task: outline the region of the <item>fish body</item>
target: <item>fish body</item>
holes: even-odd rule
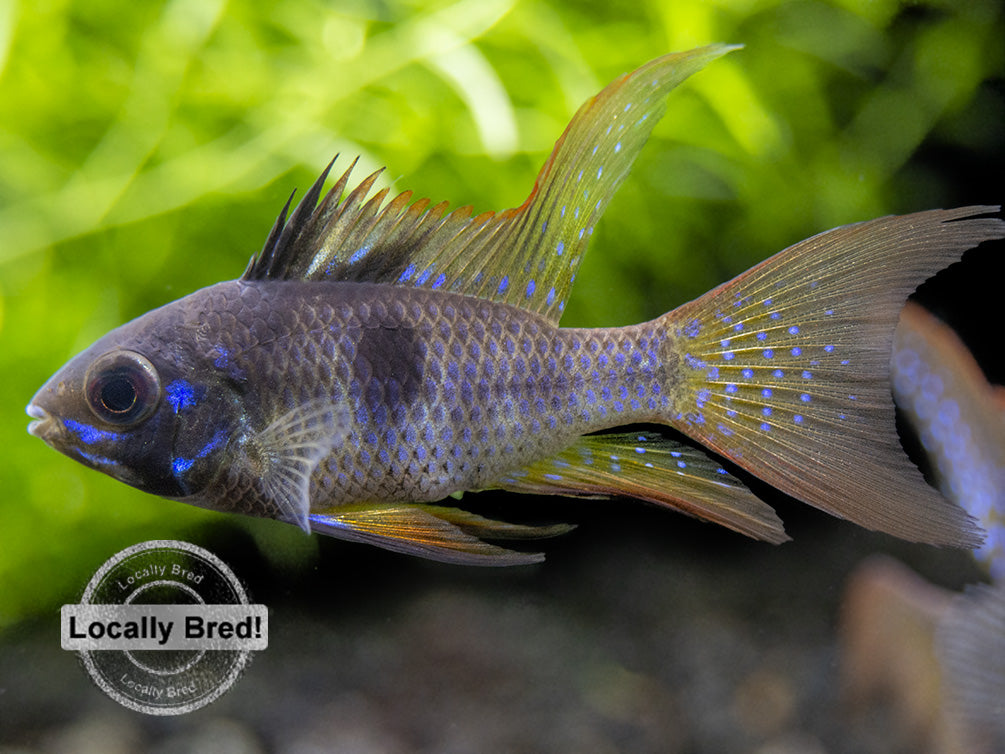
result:
[[[978,521],[987,534],[985,541],[973,554],[996,582],[1005,581],[1005,387],[991,385],[970,352],[951,328],[921,306],[910,302],[903,310],[895,336],[893,358],[891,362],[893,391],[896,403],[919,435],[922,446],[930,458],[939,487],[947,498],[955,501]]]
[[[689,75],[732,48],[716,45],[658,59],[612,83],[583,106],[558,142],[523,206],[475,216],[403,194],[385,203],[387,189],[370,194],[376,173],[347,192],[351,166],[319,203],[327,169],[287,219],[288,204],[241,279],[205,288],[115,329],[57,372],[31,400],[29,431],[77,460],[149,492],[206,507],[282,519],[305,528],[451,562],[509,564],[540,559],[486,543],[483,539],[556,534],[565,527],[527,527],[489,520],[437,502],[460,491],[487,489],[594,497],[626,495],[681,510],[767,541],[786,539],[779,519],[726,466],[733,463],[798,499],[871,528],[936,544],[974,545],[980,532],[966,513],[930,489],[902,452],[895,431],[888,370],[894,326],[905,299],[918,284],[983,240],[1005,236],[1005,225],[989,206],[933,211],[842,227],[795,245],[699,299],[650,322],[623,328],[571,329],[557,326],[592,230],[663,110],[665,94]]]

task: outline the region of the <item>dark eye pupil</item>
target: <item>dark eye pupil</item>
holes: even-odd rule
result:
[[[115,376],[103,385],[100,392],[100,399],[103,406],[112,413],[122,413],[131,409],[135,403],[137,398],[136,391],[131,381],[123,376]]]

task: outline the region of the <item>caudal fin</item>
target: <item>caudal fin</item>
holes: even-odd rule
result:
[[[1005,237],[1005,222],[994,216],[998,207],[970,207],[883,218],[830,230],[795,245],[659,320],[670,336],[670,361],[676,360],[676,386],[669,423],[784,492],[841,518],[906,539],[942,545],[973,547],[981,542],[981,530],[971,517],[928,485],[904,452],[897,436],[890,382],[890,360],[894,330],[906,298],[924,280],[958,260],[965,251],[985,241]]]

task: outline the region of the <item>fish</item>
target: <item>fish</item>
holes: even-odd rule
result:
[[[908,427],[918,436],[920,448],[941,492],[971,514],[988,534],[983,544],[971,553],[989,583],[970,584],[957,593],[929,582],[893,558],[872,556],[857,568],[846,587],[841,624],[843,678],[846,695],[873,714],[876,703],[890,705],[897,723],[919,740],[930,740],[937,751],[1005,752],[1005,387],[991,384],[969,350],[952,328],[919,304],[910,301],[901,312],[895,334],[891,371],[894,400]]]
[[[380,170],[351,186],[352,163],[321,198],[334,159],[291,212],[292,196],[240,278],[203,288],[112,330],[57,371],[29,401],[29,432],[76,461],[147,492],[213,510],[273,518],[316,532],[454,564],[515,565],[539,562],[544,554],[510,549],[491,541],[554,536],[570,529],[565,525],[528,525],[490,519],[455,505],[465,492],[491,490],[587,498],[634,497],[776,544],[788,538],[775,510],[752,492],[746,474],[827,513],[904,539],[944,546],[975,547],[982,539],[978,523],[926,483],[899,444],[890,389],[891,346],[899,311],[916,286],[982,242],[1005,237],[999,206],[975,206],[880,218],[830,230],[795,244],[712,291],[649,322],[624,327],[564,328],[558,324],[595,225],[665,111],[667,95],[689,76],[739,46],[718,44],[659,57],[612,82],[580,107],[542,168],[526,201],[506,211],[480,213],[374,188]]]
[[[894,400],[914,430],[932,466],[937,485],[946,497],[957,502],[978,521],[988,536],[972,555],[992,583],[969,584],[962,593],[953,596],[934,618],[934,656],[938,662],[945,710],[959,721],[960,735],[970,736],[960,750],[997,752],[1005,749],[1005,386],[990,384],[970,351],[952,329],[924,307],[909,302],[902,311],[895,336],[891,365]]]
[[[930,460],[937,485],[947,498],[956,502],[977,520],[986,534],[985,540],[974,552],[974,557],[994,581],[1005,582],[1005,387],[990,384],[971,353],[951,328],[922,306],[910,301],[902,310],[895,335],[891,372],[894,400],[911,428],[918,434],[922,448]]]

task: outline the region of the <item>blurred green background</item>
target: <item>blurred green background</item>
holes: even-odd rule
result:
[[[693,297],[787,245],[832,226],[885,214],[1003,199],[1004,31],[1000,5],[993,0],[902,3],[891,0],[777,0],[549,2],[545,0],[409,2],[289,0],[273,3],[178,0],[136,3],[0,0],[0,447],[0,628],[75,599],[97,565],[121,548],[146,539],[193,538],[210,522],[248,532],[267,557],[310,563],[316,543],[290,527],[206,512],[147,496],[78,465],[25,434],[24,406],[43,381],[71,355],[116,325],[198,288],[239,275],[293,187],[306,188],[333,154],[362,155],[362,171],[386,164],[385,185],[480,210],[514,207],[523,200],[552,145],[579,104],[614,77],[664,53],[717,41],[746,44],[684,84],[597,231],[563,323],[606,326],[642,321]]]

